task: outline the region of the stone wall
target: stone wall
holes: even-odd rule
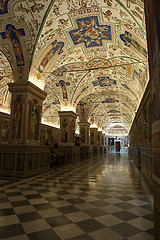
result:
[[[58,142],[59,144],[60,138],[60,129],[43,124],[41,124],[40,144],[45,146],[46,140],[50,143],[54,142]],[[8,144],[9,142],[9,135],[10,119],[10,115],[5,113],[0,112],[0,144]]]
[[[41,130],[40,139],[40,143],[41,145],[45,145],[47,141],[50,144],[57,142],[60,143],[60,129],[53,127],[43,124],[41,124]]]
[[[10,120],[10,116],[9,114],[1,113],[0,114],[0,144],[3,144],[8,143],[9,139],[9,130]]]
[[[136,115],[129,134],[130,144],[129,153],[131,160],[133,160],[135,165],[141,170],[146,179],[150,186],[151,187],[153,186],[152,163],[152,142],[151,121],[151,90],[150,81],[147,87],[143,98],[139,108]]]
[[[153,185],[154,197],[154,219],[155,223],[154,234],[154,240],[160,240],[160,233],[159,229],[160,223],[160,201],[159,203],[160,195],[160,134],[160,0],[144,0],[145,8],[146,29],[148,48],[149,69],[150,77],[149,84],[144,97],[141,105],[138,111],[132,127],[130,133],[130,155],[135,163],[140,162],[142,171],[149,183]]]

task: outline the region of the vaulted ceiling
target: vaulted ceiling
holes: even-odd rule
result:
[[[72,110],[77,112],[80,120],[82,117],[82,110],[86,118],[93,126],[97,126],[108,134],[114,134],[118,135],[127,134],[132,124],[137,109],[139,105],[148,81],[148,59],[146,39],[144,8],[143,0],[51,0],[0,0],[0,111],[5,112],[10,112],[10,94],[8,91],[7,83],[14,81],[30,81],[47,92],[47,97],[43,104],[42,121],[47,124],[58,126],[59,122],[58,111],[63,110]]]

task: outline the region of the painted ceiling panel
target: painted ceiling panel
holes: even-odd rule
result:
[[[7,59],[3,53],[0,53],[0,111],[8,113],[10,113],[10,106],[11,96],[8,90],[8,83],[12,82],[13,77],[12,76],[12,70]]]
[[[48,94],[43,107],[43,122],[53,125],[58,125],[59,120],[58,115],[58,110],[73,110],[80,114],[80,108],[84,107],[85,113],[85,118],[100,128],[106,129],[106,133],[112,132],[112,128],[116,126],[122,126],[115,128],[127,133],[130,128],[148,81],[148,57],[146,39],[146,35],[143,0],[57,0],[53,1],[43,0],[28,0],[24,1],[12,0],[4,0],[0,6],[0,48],[7,57],[13,67],[13,78],[22,79],[27,75],[24,70],[28,68],[28,79],[36,85],[45,90]],[[80,115],[80,121],[84,117]]]

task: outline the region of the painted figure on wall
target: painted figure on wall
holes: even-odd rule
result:
[[[120,37],[121,39],[127,47],[133,47],[137,49],[135,50],[137,50],[141,53],[147,58],[147,54],[148,56],[146,49],[139,44],[137,39],[137,42],[134,38],[134,36],[132,36],[132,34],[126,31],[125,32],[124,34],[120,34]]]
[[[63,101],[68,101],[68,95],[66,86],[70,86],[70,83],[68,82],[66,82],[62,80],[60,80],[58,84],[57,82],[56,85],[58,88],[60,85],[62,92]]]
[[[51,43],[51,48],[45,56],[42,61],[40,65],[39,66],[38,70],[41,74],[42,73],[44,69],[49,62],[56,54],[59,55],[63,52],[64,43],[62,42],[57,42],[57,40],[55,40],[55,41]]]
[[[79,108],[80,110],[81,118],[84,119],[86,114],[85,113],[85,107],[83,107],[87,104],[81,101],[77,104],[81,107]]]
[[[102,138],[101,141],[102,139],[101,144],[104,145],[104,137],[102,135]]]
[[[71,139],[70,139],[72,144],[73,143],[75,142],[75,122],[72,118],[71,124],[70,122],[70,127]]]
[[[106,98],[106,99],[101,102],[104,103],[114,103],[119,102],[119,100],[112,98]]]
[[[87,7],[87,0],[79,0],[79,2],[80,8],[84,8]]]
[[[21,98],[17,98],[17,101],[19,101],[15,103],[13,107],[13,123],[12,127],[13,125],[12,130],[13,128],[12,133],[12,139],[20,139],[21,135],[21,131],[22,119],[22,107]]]
[[[89,130],[87,130],[87,144],[89,144]]]
[[[14,51],[15,53],[17,64],[17,66],[24,66],[24,58],[21,45],[20,40],[20,39],[22,36],[26,36],[25,32],[23,28],[17,29],[12,25],[11,24],[7,24],[6,27],[6,32],[1,32],[0,34],[3,40],[4,39],[10,39],[13,46]]]
[[[94,122],[94,114],[92,114],[90,120],[93,125]]]
[[[10,1],[8,0],[0,0],[0,15],[4,14],[5,13],[9,11],[6,11],[6,2]]]
[[[91,132],[90,137],[91,141],[91,145],[94,145],[94,132]]]
[[[81,143],[85,143],[85,129],[84,126],[81,130]]]
[[[117,85],[116,80],[112,79],[111,79],[107,76],[103,76],[101,77],[97,77],[97,80],[93,81],[92,83],[94,87],[97,86],[103,87],[108,86]]]
[[[61,142],[63,143],[67,143],[68,141],[68,123],[65,118],[62,120],[61,129]]]
[[[98,134],[98,145],[100,145],[100,134]]]
[[[38,110],[35,105],[31,104],[29,106],[29,116],[28,131],[28,139],[33,140],[38,140],[39,138],[39,119],[40,115]]]
[[[6,142],[8,142],[9,132],[9,121],[7,120],[3,120],[1,121],[0,122],[0,142],[8,143]]]

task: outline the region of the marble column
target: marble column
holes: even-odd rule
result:
[[[72,111],[60,111],[58,112],[60,119],[60,141],[61,145],[70,146],[74,146],[75,144],[75,124],[77,116],[78,115],[74,112]]]
[[[0,168],[0,174],[7,176],[26,177],[34,175],[49,170],[50,164],[50,150],[49,146],[41,146],[40,143],[41,114],[42,110],[42,104],[47,94],[36,86],[30,82],[16,82],[14,83],[8,83],[9,89],[12,95],[11,98],[11,114],[10,121],[9,140],[9,144],[0,146],[0,155],[1,159]]]
[[[97,143],[98,145],[102,145],[102,131],[97,131]]]
[[[10,133],[9,135],[10,143],[19,144],[36,144],[36,145],[40,143],[40,139],[41,117],[43,100],[46,98],[47,93],[46,93],[30,82],[16,82],[14,83],[10,83],[8,84],[9,88],[9,92],[10,91],[12,95],[11,100],[11,114]]]
[[[97,146],[97,130],[99,129],[95,128],[90,128],[90,144],[93,145]]]
[[[85,146],[84,145],[86,146],[89,145],[89,131],[90,123],[86,122],[79,122],[80,131],[81,145],[81,146]]]
[[[98,140],[97,135],[97,130],[99,129],[95,128],[90,128],[90,144],[92,147],[92,151],[94,155],[100,152],[99,151],[98,149],[99,149],[97,142],[98,144],[97,138]]]
[[[102,146],[105,146],[105,134],[102,134]]]
[[[60,111],[58,112],[60,119],[60,148],[63,153],[65,157],[65,161],[69,163],[76,163],[74,162],[80,160],[80,148],[79,146],[75,146],[75,126],[77,115],[75,112],[71,111]]]
[[[89,146],[89,131],[90,123],[86,122],[88,121],[81,122],[83,121],[79,122],[80,133],[81,145],[81,156],[82,160],[83,160],[87,159],[92,151],[92,147]]]

